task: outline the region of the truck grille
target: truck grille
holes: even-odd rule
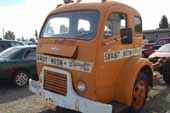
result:
[[[67,94],[67,79],[66,75],[54,72],[46,71],[44,71],[44,76],[45,74],[44,81],[44,89],[45,89],[52,92],[62,95],[66,96]]]

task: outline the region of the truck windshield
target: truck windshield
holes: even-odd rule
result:
[[[97,11],[71,11],[73,12],[68,12],[60,13],[50,16],[47,20],[40,34],[40,37],[49,38],[64,38],[69,39],[67,38],[74,39],[85,40],[89,40],[93,39],[96,35],[97,30],[98,26],[99,16],[99,12]]]

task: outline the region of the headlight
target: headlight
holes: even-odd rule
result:
[[[156,63],[157,62],[159,58],[157,57],[151,57],[147,59],[149,59],[149,61],[151,61],[152,63]]]
[[[84,82],[80,81],[78,81],[77,88],[80,92],[85,92],[86,90],[86,84]]]

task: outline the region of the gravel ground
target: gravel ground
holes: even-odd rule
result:
[[[166,85],[162,79],[161,76],[156,82],[155,80],[154,86],[150,92],[149,93],[149,98],[148,96],[147,102],[145,106],[145,112],[148,113],[170,113],[170,86],[166,86]]]
[[[28,90],[28,87],[22,88],[16,88],[11,85],[7,82],[1,82],[0,85],[0,113],[50,113],[50,111],[41,103],[44,103],[43,99],[35,95]]]
[[[0,82],[0,113],[57,113],[56,111],[52,110],[50,110],[47,106],[49,105],[40,97],[35,95],[28,90],[28,87],[22,88],[16,88],[11,85],[7,82]],[[160,78],[153,84],[155,84],[153,88],[149,93],[149,96],[146,103],[145,109],[145,113],[170,113],[170,87],[166,86],[162,79]],[[65,113],[67,112],[62,112]]]

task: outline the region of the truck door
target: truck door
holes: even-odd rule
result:
[[[105,94],[111,94],[113,95],[112,99],[115,95],[118,95],[114,93],[117,93],[114,88],[119,79],[119,76],[123,76],[118,74],[120,73],[120,72],[123,68],[124,64],[130,56],[128,51],[133,47],[132,42],[132,31],[133,30],[129,29],[128,16],[126,13],[112,12],[111,12],[107,18],[104,28],[103,41],[101,48],[102,51],[100,53],[103,60],[99,62],[101,63],[100,68],[99,81],[101,86],[100,87]],[[107,81],[107,83],[104,83],[100,81]],[[108,96],[108,100],[110,99]],[[127,37],[126,35],[127,33]]]

